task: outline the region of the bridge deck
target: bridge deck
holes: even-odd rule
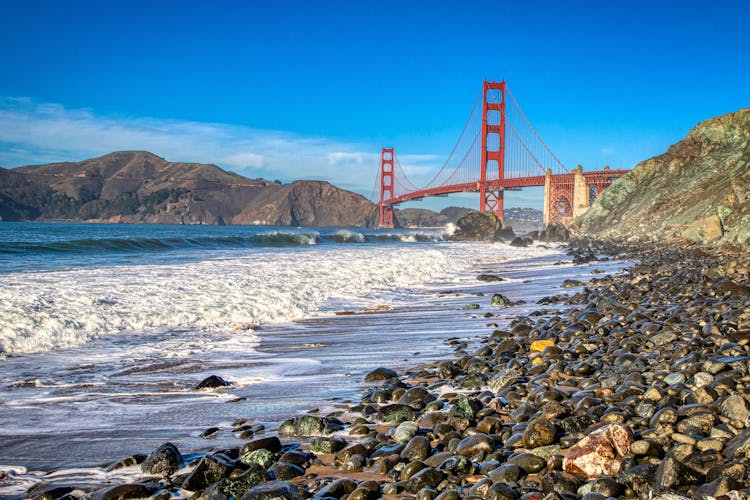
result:
[[[479,181],[461,184],[449,185],[416,191],[388,199],[383,200],[383,205],[393,205],[430,196],[437,196],[465,192],[479,192],[481,187]],[[494,180],[487,180],[486,187],[490,189],[510,189],[528,187],[540,187],[545,185],[545,175]],[[590,182],[604,181],[622,176],[630,170],[601,170],[595,171],[583,172],[584,177]],[[575,174],[572,172],[564,174],[552,174],[552,183],[558,184],[573,183]]]

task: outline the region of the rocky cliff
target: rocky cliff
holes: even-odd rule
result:
[[[376,221],[377,208],[361,195],[340,189],[322,181],[302,181],[286,184],[259,179],[250,179],[223,170],[215,165],[170,162],[149,152],[133,151],[112,153],[102,157],[79,162],[59,163],[0,170],[0,216],[4,220],[80,220],[101,222],[216,224],[259,224],[282,225],[347,226],[373,225]]]
[[[603,237],[621,237],[646,236],[661,239],[678,237],[701,242],[716,241],[742,243],[750,243],[750,107],[705,121],[693,128],[685,139],[673,145],[663,154],[640,163],[630,172],[612,184],[573,226],[575,232]]]

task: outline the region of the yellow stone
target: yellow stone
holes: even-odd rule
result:
[[[543,351],[546,347],[555,345],[554,341],[550,340],[535,340],[531,345],[530,349],[532,352],[535,351],[539,351],[539,352]]]

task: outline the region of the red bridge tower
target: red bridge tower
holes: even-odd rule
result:
[[[483,85],[482,100],[480,177],[477,188],[480,192],[480,211],[493,213],[504,225],[503,210],[504,194],[502,188],[488,186],[488,168],[490,172],[490,180],[504,180],[505,140],[505,124],[506,120],[505,107],[505,81],[497,82],[489,82],[485,80]]]
[[[380,179],[381,181],[380,192],[379,215],[379,227],[384,228],[394,228],[394,206],[390,204],[386,205],[382,201],[394,198],[394,148],[382,148],[380,165],[381,171]]]

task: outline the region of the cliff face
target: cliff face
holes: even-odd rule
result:
[[[576,232],[603,237],[648,236],[658,238],[680,237],[699,242],[716,241],[743,243],[750,242],[750,107],[705,121],[693,128],[685,139],[673,145],[663,154],[640,163],[630,172],[612,184],[573,226]]]
[[[282,184],[261,179],[249,179],[208,164],[174,163],[147,152],[135,151],[114,153],[87,161],[23,167],[10,170],[0,169],[0,216],[5,220],[80,220],[100,222],[215,224],[260,224],[283,225],[359,226],[372,224],[376,219],[376,207],[362,196],[319,181],[300,181],[290,184]]]

